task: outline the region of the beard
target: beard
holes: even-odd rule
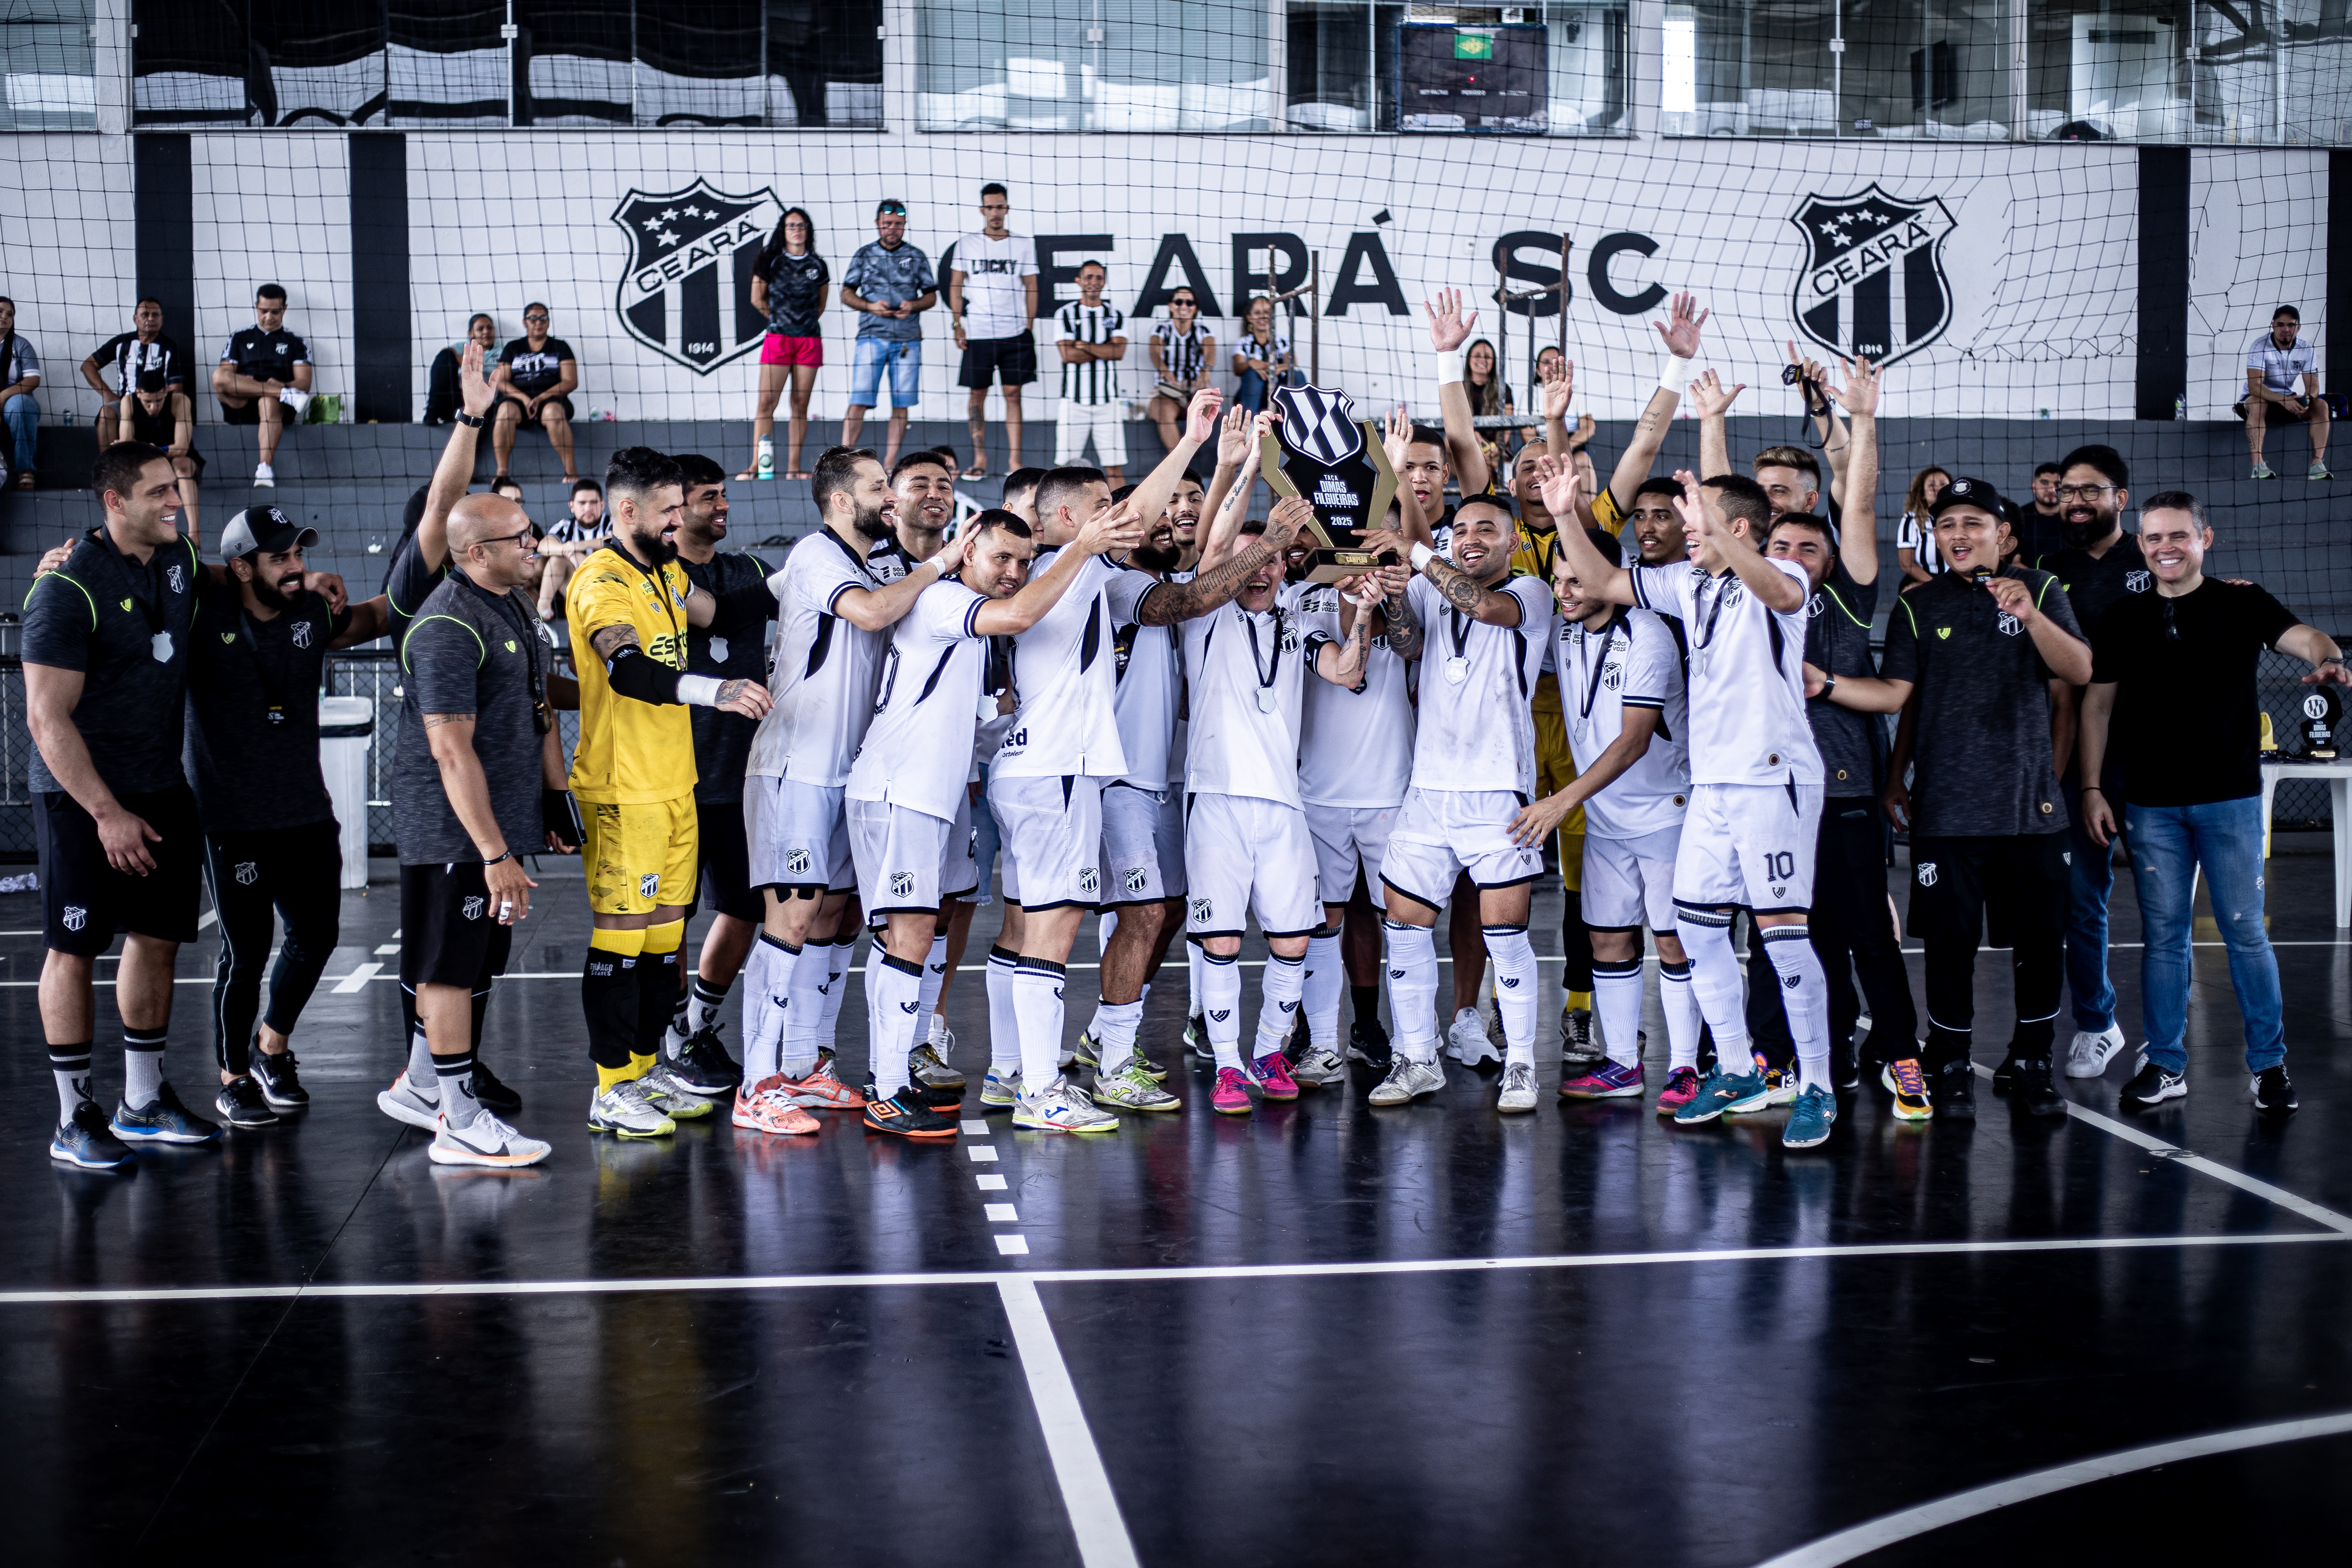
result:
[[[1168,545],[1139,544],[1129,552],[1129,559],[1135,564],[1153,573],[1163,573],[1175,569],[1181,559],[1181,549],[1171,542]]]
[[[2061,519],[2062,536],[2070,547],[2084,547],[2105,537],[2115,529],[2118,518],[2102,513],[2095,513],[2089,521],[2079,525],[2069,517]]]
[[[853,527],[859,535],[869,542],[877,542],[893,536],[894,529],[890,519],[879,506],[869,510],[861,507],[853,521]]]
[[[302,591],[300,575],[292,575],[282,585],[257,576],[251,584],[257,599],[274,612],[284,613],[293,608],[295,596]]]
[[[643,533],[632,531],[629,540],[635,552],[648,565],[656,568],[677,559],[677,553],[674,539],[667,539],[657,531]]]

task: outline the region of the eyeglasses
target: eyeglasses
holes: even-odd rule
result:
[[[496,536],[479,542],[484,544],[520,543],[532,539],[537,531],[534,528],[527,527],[515,535],[508,536]]]
[[[2113,492],[2116,487],[2104,484],[2082,485],[2061,485],[2057,489],[2057,493],[2061,500],[2095,500],[2101,495]]]
[[[534,314],[526,314],[522,319],[526,323],[534,322],[545,322],[551,318],[545,313],[538,313]]]

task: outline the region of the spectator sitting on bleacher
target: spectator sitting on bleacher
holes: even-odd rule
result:
[[[566,584],[579,563],[610,538],[612,523],[605,516],[604,492],[596,480],[582,478],[573,481],[568,518],[549,529],[539,552],[545,563],[540,585],[539,605],[541,620],[552,621],[559,615]]]
[[[31,344],[15,332],[16,309],[13,300],[0,295],[0,415],[13,437],[16,487],[26,489],[34,488],[39,405],[31,395],[41,382],[39,360]]]
[[[500,395],[492,433],[497,474],[507,475],[519,427],[525,423],[536,425],[546,433],[561,462],[566,481],[577,479],[571,421],[574,411],[567,395],[580,384],[576,360],[568,343],[549,335],[550,310],[543,302],[527,304],[523,317],[526,335],[508,343],[499,356],[495,384]]]
[[[194,405],[192,397],[171,384],[160,368],[142,372],[133,388],[119,403],[118,416],[124,439],[144,443],[164,452],[174,466],[182,505],[184,532],[201,546],[198,490],[205,459],[193,447]]]
[[[2300,315],[2294,305],[2282,305],[2275,310],[2269,331],[2254,339],[2246,355],[2246,392],[2233,410],[2245,421],[2253,479],[2276,478],[2267,465],[2263,449],[2267,422],[2306,424],[2312,458],[2306,478],[2315,481],[2333,479],[2324,461],[2331,423],[2331,410],[2321,392],[2315,346],[2299,339]]]
[[[134,310],[134,331],[114,336],[82,362],[79,370],[87,383],[103,400],[95,423],[100,451],[117,442],[118,403],[132,394],[142,374],[150,369],[160,371],[173,390],[186,390],[186,357],[175,341],[163,333],[163,310],[160,300],[142,297]],[[102,371],[111,367],[116,384],[109,386]]]
[[[423,422],[430,426],[448,425],[459,410],[461,363],[467,342],[481,347],[486,366],[481,374],[487,383],[495,380],[496,328],[493,319],[486,313],[477,313],[468,320],[466,338],[437,352],[428,372],[428,393]]]
[[[289,297],[280,284],[265,283],[256,290],[256,326],[238,331],[228,339],[212,377],[213,389],[222,405],[224,422],[233,426],[257,426],[258,458],[252,483],[257,488],[274,488],[274,458],[285,424],[300,421],[310,405],[312,368],[303,339],[284,326]]]

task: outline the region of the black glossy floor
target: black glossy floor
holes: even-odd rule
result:
[[[487,1055],[528,1100],[519,1123],[557,1149],[528,1173],[446,1172],[372,1102],[399,1061],[393,889],[345,900],[345,942],[297,1040],[316,1106],[298,1121],[108,1179],[53,1168],[42,1148],[54,1101],[37,1043],[32,900],[0,899],[0,1010],[19,1047],[0,1060],[0,1465],[24,1561],[120,1562],[205,1548],[255,1563],[1974,1563],[2028,1543],[2095,1561],[2341,1562],[2328,1497],[2352,1457],[2352,950],[2329,922],[2328,860],[2277,859],[2270,884],[2302,1114],[2264,1126],[2248,1103],[2222,952],[2199,948],[2189,1098],[2126,1129],[2114,1115],[2128,1055],[2105,1082],[2064,1084],[2081,1115],[2029,1125],[1988,1094],[1975,1127],[1896,1125],[1875,1092],[1851,1098],[1829,1146],[1784,1155],[1780,1115],[1678,1132],[1633,1101],[1496,1117],[1491,1081],[1455,1068],[1444,1103],[1374,1112],[1359,1080],[1244,1121],[1214,1118],[1189,1073],[1187,1111],[1092,1142],[1013,1132],[1001,1116],[940,1149],[869,1140],[845,1116],[814,1139],[758,1141],[707,1121],[656,1146],[592,1141],[575,978],[586,920],[579,882],[551,879],[491,1012]],[[194,1104],[207,1100],[210,940],[184,955],[169,1069]],[[975,1118],[985,1003],[975,970],[950,994]],[[2119,882],[2116,970],[2135,1030],[2137,952],[2128,876]],[[1180,1058],[1181,973],[1152,999],[1146,1043]],[[2006,963],[1984,962],[1982,1060],[2006,1037]],[[845,1067],[862,1068],[859,994],[844,1012]]]

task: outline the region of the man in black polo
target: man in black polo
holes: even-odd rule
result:
[[[1899,742],[1889,770],[1887,811],[1910,830],[1914,881],[1910,925],[1926,945],[1927,1029],[1925,1085],[1898,1061],[1887,1073],[1899,1117],[1973,1120],[1972,978],[1988,900],[2004,912],[2013,949],[2016,1015],[2014,1083],[2020,1104],[2033,1116],[2063,1116],[2064,1102],[2053,1087],[2051,1057],[2062,972],[2067,812],[2054,766],[2053,721],[2062,686],[2086,681],[2092,662],[2064,592],[2050,574],[2016,564],[1995,570],[2011,545],[2003,500],[1986,480],[1958,479],[1933,503],[1936,545],[1950,570],[1901,595],[1890,619],[1880,682],[1840,682],[1883,711],[1898,711],[1916,690],[1918,707],[1908,749]],[[1905,793],[1902,768],[1916,760],[1916,773]]]
[[[190,652],[185,765],[205,837],[205,872],[222,931],[213,1008],[215,1053],[222,1081],[215,1107],[232,1127],[262,1127],[307,1104],[289,1037],[339,939],[341,861],[340,830],[321,773],[318,704],[326,652],[381,637],[389,619],[383,597],[334,611],[321,594],[304,588],[304,552],[317,538],[273,507],[237,512],[220,537],[228,575],[201,587]],[[265,967],[270,969],[270,1003],[255,1040],[252,1036]],[[271,966],[273,914],[284,920],[284,940]]]
[[[177,946],[195,938],[201,837],[181,758],[189,646],[201,568],[194,545],[179,535],[177,479],[168,457],[150,446],[121,442],[100,455],[91,480],[105,516],[56,570],[37,577],[25,611],[23,656],[33,753],[29,766],[47,950],[39,985],[40,1014],[61,1106],[51,1158],[88,1169],[120,1169],[131,1162],[128,1142],[196,1144],[217,1138],[219,1129],[185,1109],[162,1074]],[[125,1051],[125,1090],[110,1121],[89,1094],[94,1016],[93,968],[119,931],[128,933],[115,984]]]
[[[286,327],[287,293],[279,284],[267,282],[256,291],[256,325],[230,335],[211,381],[226,425],[257,426],[258,462],[252,481],[257,488],[275,487],[273,459],[285,426],[301,421],[309,406],[312,368],[304,340]]]
[[[2085,637],[2095,641],[2106,613],[2119,603],[2151,591],[2153,580],[2137,537],[2125,531],[2122,516],[2129,502],[2128,470],[2120,454],[2108,446],[2076,447],[2057,465],[2055,490],[2066,547],[2042,557],[2037,564],[2060,579]],[[2063,1064],[2069,1078],[2099,1078],[2126,1042],[2116,1015],[2116,999],[2108,967],[2109,902],[2114,882],[2113,845],[2089,834],[2078,812],[2070,826],[2070,897],[2066,940],[2066,968],[2075,1028]],[[2097,785],[2120,801],[2125,783],[2116,753],[2109,752]],[[2068,803],[2080,802],[2085,786],[2078,755],[2071,759],[2063,780]]]
[[[474,1001],[505,967],[514,926],[527,919],[532,886],[517,857],[540,848],[575,853],[582,836],[547,698],[548,650],[518,589],[529,580],[533,532],[520,505],[487,493],[465,497],[448,514],[451,574],[425,600],[401,645],[404,699],[393,788],[394,833],[401,858],[402,983],[414,990],[422,1038],[412,1036],[408,1062],[377,1102],[393,1118],[436,1132],[428,1152],[435,1163],[501,1168],[535,1163],[550,1152],[549,1144],[522,1137],[483,1103],[474,1089]]]

